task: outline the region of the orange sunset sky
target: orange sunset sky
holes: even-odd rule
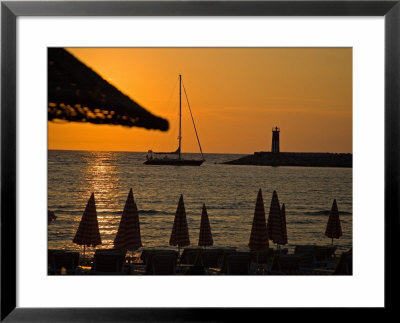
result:
[[[295,152],[352,152],[352,48],[346,48],[68,48],[68,51],[120,90],[153,114],[168,119],[171,128],[166,132],[137,128],[79,123],[48,122],[48,149],[124,151],[171,151],[177,149],[178,123],[178,75],[182,74],[183,82],[186,88],[204,153],[248,153],[271,150],[272,127],[277,126],[281,128],[280,151]],[[182,152],[199,152],[187,104],[182,105]]]

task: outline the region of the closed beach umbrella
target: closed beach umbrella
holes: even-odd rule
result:
[[[259,189],[257,197],[255,209],[252,226],[249,243],[248,245],[250,249],[255,250],[260,250],[267,249],[269,246],[267,229],[266,222],[264,205],[263,200],[262,193],[261,189]]]
[[[48,224],[50,224],[55,220],[56,220],[57,217],[53,211],[48,210]]]
[[[284,241],[283,232],[283,225],[281,215],[281,211],[278,196],[276,191],[273,191],[273,194],[271,202],[268,220],[267,225],[268,238],[278,245],[283,241]]]
[[[201,220],[199,238],[198,246],[204,246],[204,247],[213,245],[213,240],[208,216],[205,204],[203,204]]]
[[[134,200],[132,189],[130,189],[126,202],[122,215],[117,234],[114,241],[114,247],[119,249],[128,250],[132,251],[142,247],[139,218],[138,212],[136,204]]]
[[[283,232],[282,237],[282,241],[278,243],[281,245],[286,245],[288,242],[287,235],[286,218],[285,204],[283,203],[282,205],[281,212],[282,228]]]
[[[148,129],[157,129],[163,131],[168,130],[169,124],[167,120],[156,116],[146,110],[105,80],[63,48],[48,48],[48,121],[61,120],[79,122],[86,122],[97,124],[120,125],[130,127],[140,127]]]
[[[178,248],[190,245],[187,220],[186,219],[186,215],[183,198],[183,195],[181,194],[176,212],[175,216],[172,230],[170,238],[169,245],[174,246],[178,246]]]
[[[328,221],[325,233],[326,236],[332,239],[332,243],[333,245],[333,240],[334,238],[339,239],[342,235],[342,231],[337,204],[335,199],[332,206],[328,220]]]
[[[81,219],[80,223],[75,236],[73,242],[79,245],[84,245],[84,253],[86,246],[90,246],[95,247],[102,244],[98,224],[97,215],[95,203],[94,193],[92,193]]]

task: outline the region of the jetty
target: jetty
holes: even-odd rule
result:
[[[245,156],[235,160],[225,162],[222,164],[239,165],[249,165],[272,166],[292,166],[315,167],[343,167],[352,168],[352,154],[348,153],[307,153],[285,152],[273,153],[275,152],[256,152],[252,155]]]
[[[343,167],[352,168],[352,153],[316,153],[308,152],[310,153],[298,152],[280,152],[280,147],[279,138],[280,128],[274,127],[272,130],[272,147],[271,152],[256,152],[252,155],[248,155],[235,160],[224,162],[221,164],[242,165],[278,166],[292,166],[315,167]]]

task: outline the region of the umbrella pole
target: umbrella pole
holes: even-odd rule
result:
[[[332,240],[331,242],[332,244],[333,247],[333,237],[331,238]]]

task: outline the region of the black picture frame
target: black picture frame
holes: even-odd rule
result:
[[[16,174],[16,81],[16,19],[20,16],[384,16],[385,22],[385,189],[385,311],[395,307],[394,297],[390,291],[397,286],[400,278],[390,270],[399,254],[396,244],[392,242],[393,237],[398,237],[399,229],[399,173],[400,151],[399,147],[400,67],[400,0],[388,1],[326,1],[322,0],[306,1],[197,1],[69,1],[2,1],[1,6],[1,286],[1,321],[12,322],[105,322],[152,321],[156,322],[167,321],[235,321],[239,320],[238,311],[242,314],[251,311],[251,315],[265,315],[265,309],[217,309],[153,308],[56,308],[16,308],[17,293],[16,288],[16,191],[17,187]]]

